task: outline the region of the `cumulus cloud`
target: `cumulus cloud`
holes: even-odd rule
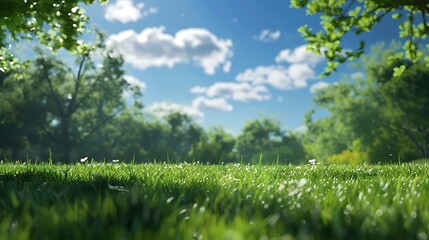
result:
[[[137,78],[133,76],[129,75],[124,75],[124,78],[128,83],[129,84],[133,86],[135,86],[141,89],[139,90],[143,92],[146,88],[147,87],[145,83],[141,81]]]
[[[254,86],[247,83],[223,82],[216,82],[205,90],[206,96],[210,97],[219,98],[232,99],[238,101],[244,102],[255,101],[263,101],[267,100],[271,98],[271,96],[268,90],[265,86]]]
[[[316,55],[309,50],[306,49],[306,45],[302,45],[292,50],[290,49],[285,49],[281,51],[275,59],[277,63],[285,62],[293,64],[298,63],[307,63],[312,65],[316,65],[324,59],[322,56]]]
[[[199,86],[195,86],[191,88],[190,91],[191,93],[198,94],[203,94],[205,93],[207,89],[206,87]]]
[[[134,87],[138,87],[142,93],[143,92],[145,91],[147,87],[145,83],[141,81],[137,78],[133,76],[129,75],[124,75],[123,77],[127,82],[129,84]],[[123,97],[127,99],[132,98],[133,94],[133,91],[129,90],[125,90],[123,93]]]
[[[282,66],[259,66],[253,69],[246,69],[244,72],[240,73],[236,76],[236,80],[240,82],[249,82],[253,84],[268,84],[278,89],[286,89],[288,90],[292,89],[303,88],[308,85],[308,81],[316,78],[314,70],[307,64],[301,63],[293,64],[286,68]]]
[[[178,112],[179,113],[185,114],[191,117],[196,120],[201,120],[204,118],[204,114],[202,112],[195,108],[191,106],[185,105],[169,102],[155,102],[155,103],[148,105],[145,109],[144,107],[144,111],[154,116],[161,118],[165,117],[170,114]]]
[[[269,42],[274,41],[280,38],[281,34],[282,33],[278,30],[276,31],[272,31],[268,29],[263,29],[259,35],[260,36],[256,36],[255,39],[261,41],[265,42]]]
[[[293,130],[294,133],[303,134],[304,134],[308,131],[308,127],[306,125],[302,125]]]
[[[230,72],[231,66],[232,68],[232,63],[231,61],[227,61],[223,66],[223,71],[226,73]]]
[[[233,110],[233,106],[228,103],[225,98],[220,98],[216,97],[212,98],[208,98],[201,96],[193,100],[192,105],[193,109],[198,109],[199,111],[204,110],[214,110],[230,112]]]
[[[157,8],[151,8],[146,11],[143,11],[144,7],[144,3],[140,3],[134,4],[133,0],[116,0],[116,2],[107,5],[105,8],[104,16],[106,20],[113,22],[116,21],[120,22],[124,24],[130,22],[135,22],[143,17],[159,12]]]
[[[138,33],[133,30],[126,30],[109,37],[107,43],[109,45],[115,45],[119,51],[124,57],[125,61],[129,63],[134,67],[143,70],[150,67],[159,67],[166,66],[171,68],[180,63],[191,62],[203,68],[204,72],[209,75],[215,74],[217,68],[223,65],[225,70],[229,70],[228,63],[233,54],[231,49],[233,44],[230,39],[220,39],[209,31],[203,28],[193,28],[183,29],[172,35],[165,33],[165,27],[159,27],[145,28],[142,32]]]
[[[329,84],[323,81],[320,81],[314,84],[310,87],[310,92],[313,93],[314,93],[329,86]]]
[[[154,7],[149,8],[147,11],[143,11],[142,16],[144,17],[149,16],[149,15],[158,13],[159,9]]]

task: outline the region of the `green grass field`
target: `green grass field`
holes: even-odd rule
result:
[[[23,164],[1,163],[0,168],[0,239],[247,239],[427,239],[429,230],[429,164],[371,166],[367,165],[358,167],[326,165],[283,166],[235,165],[210,166],[195,164],[149,164],[145,165],[98,163],[75,165]]]

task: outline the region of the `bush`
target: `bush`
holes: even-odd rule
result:
[[[342,164],[357,165],[365,163],[367,158],[365,153],[357,151],[345,150],[341,152],[337,154],[332,155],[328,158],[328,162],[330,163],[337,164]]]

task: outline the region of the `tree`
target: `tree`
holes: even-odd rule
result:
[[[307,14],[310,15],[320,14],[321,23],[323,30],[315,32],[306,25],[299,28],[299,32],[303,35],[307,42],[308,47],[314,52],[320,55],[322,52],[328,61],[324,75],[328,75],[337,68],[339,64],[355,57],[360,57],[364,51],[365,42],[361,41],[357,50],[347,51],[341,46],[342,37],[351,32],[358,35],[364,32],[368,32],[372,29],[374,25],[382,21],[386,16],[391,15],[394,20],[406,19],[399,26],[399,37],[409,39],[405,42],[404,51],[392,57],[392,59],[405,57],[415,63],[423,57],[423,53],[419,47],[419,41],[426,39],[429,33],[429,3],[424,0],[339,0],[335,1],[331,0],[291,0],[291,7],[298,8],[307,7]],[[395,76],[399,76],[405,69],[403,66],[395,68]],[[424,58],[429,67],[429,55]],[[429,43],[427,47],[429,50]]]
[[[50,147],[61,154],[60,160],[66,163],[70,162],[70,153],[75,147],[83,142],[95,132],[125,109],[126,103],[122,96],[124,91],[132,89],[123,76],[124,72],[122,68],[123,58],[112,50],[105,50],[101,47],[102,63],[100,68],[96,68],[96,61],[88,54],[77,56],[77,62],[78,66],[76,71],[71,68],[68,63],[62,61],[51,55],[47,55],[39,50],[38,55],[28,71],[28,77],[18,81],[11,76],[5,80],[4,85],[1,91],[3,101],[7,102],[15,115],[31,120],[32,126],[43,131],[45,135],[50,141]],[[40,105],[45,114],[37,114],[25,105],[36,104]]]
[[[392,77],[385,83],[381,87],[381,92],[386,100],[385,116],[391,121],[389,121],[392,129],[404,135],[412,142],[414,147],[421,153],[421,157],[425,159],[428,157],[429,143],[429,70],[424,64],[413,64],[405,71],[401,77]]]
[[[159,157],[166,157],[168,147],[166,136],[168,136],[169,128],[167,124],[157,120],[146,120],[142,114],[135,114],[127,109],[116,117],[101,127],[100,130],[90,136],[86,142],[77,146],[76,152],[94,159],[99,160],[104,160],[109,161],[114,159],[118,159],[122,161],[127,162],[134,160],[136,163],[151,162],[155,160],[160,161]]]
[[[261,156],[263,163],[270,164],[278,160],[279,163],[297,163],[301,162],[304,156],[304,153],[301,145],[295,136],[289,136],[280,128],[280,123],[271,119],[265,118],[263,119],[256,119],[246,123],[241,134],[237,137],[237,141],[236,145],[238,153],[245,162],[258,163]]]
[[[313,110],[307,116],[307,123],[308,131],[305,137],[305,145],[308,152],[323,160],[334,159],[338,160],[345,156],[358,156],[372,162],[391,162],[399,160],[409,161],[419,157],[424,157],[427,150],[427,135],[429,128],[428,116],[429,88],[427,84],[428,72],[422,63],[413,64],[405,61],[400,61],[389,63],[385,60],[395,51],[395,47],[384,51],[382,45],[378,45],[372,55],[363,57],[362,66],[365,73],[365,79],[346,80],[317,92],[314,98],[315,103],[320,107],[328,111],[329,115],[317,120],[312,119]],[[394,68],[405,64],[409,68],[399,77],[392,77]]]
[[[168,134],[166,138],[168,145],[167,152],[169,161],[180,161],[184,160],[188,157],[191,150],[196,147],[197,144],[204,133],[203,129],[200,126],[193,122],[193,119],[189,115],[178,112],[173,112],[164,117],[169,126],[169,130]]]
[[[197,144],[191,151],[190,156],[196,160],[200,162],[205,163],[217,164],[222,162],[225,163],[233,162],[237,160],[237,158],[234,153],[235,141],[234,136],[226,131],[220,127],[215,127],[210,129],[209,129],[207,133],[202,136]]]
[[[84,32],[85,26],[89,18],[84,15],[84,10],[78,6],[80,3],[91,4],[96,0],[69,0],[65,1],[59,0],[43,0],[45,1],[29,0],[25,1],[19,0],[2,0],[0,11],[0,70],[8,73],[8,69],[17,64],[18,60],[11,53],[9,45],[14,45],[14,43],[24,39],[30,39],[37,38],[39,42],[55,50],[62,48],[62,47],[70,51],[79,52],[86,52],[88,46],[83,44],[82,40],[79,39],[80,35]],[[106,2],[106,0],[99,0],[100,4]]]

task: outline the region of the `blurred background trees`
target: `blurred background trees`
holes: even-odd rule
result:
[[[279,121],[268,118],[253,119],[247,122],[240,133],[235,135],[220,127],[205,129],[195,122],[193,118],[183,113],[173,112],[161,118],[157,118],[142,111],[141,92],[124,78],[123,59],[114,49],[108,49],[99,41],[90,52],[75,55],[74,62],[61,60],[59,56],[40,49],[35,50],[36,56],[26,68],[0,74],[0,155],[2,159],[29,159],[47,161],[52,153],[53,160],[66,163],[75,162],[84,157],[108,161],[116,159],[127,162],[198,162],[212,164],[237,162],[271,164],[300,164],[314,158],[319,162],[347,164],[406,162],[427,157],[429,144],[429,71],[424,62],[413,62],[406,60],[389,61],[389,57],[396,54],[401,46],[395,43],[388,47],[382,44],[374,47],[355,67],[362,75],[356,78],[345,77],[340,81],[316,92],[313,100],[317,107],[306,114],[305,121],[306,131],[300,133],[283,130]],[[406,68],[401,76],[393,76],[394,69],[405,64]]]
[[[421,62],[414,63],[404,60],[389,62],[388,58],[396,53],[398,44],[392,44],[388,49],[383,45],[375,46],[371,54],[365,55],[359,67],[365,74],[363,78],[353,79],[345,79],[337,84],[328,87],[317,92],[314,99],[320,110],[329,112],[328,116],[318,119],[312,119],[314,110],[307,114],[307,123],[308,131],[304,138],[304,142],[308,155],[316,157],[321,157],[329,162],[337,163],[388,162],[409,161],[419,158],[427,158],[428,147],[429,117],[429,84],[428,68]],[[402,75],[397,77],[393,77],[394,68],[407,64],[407,68]]]

